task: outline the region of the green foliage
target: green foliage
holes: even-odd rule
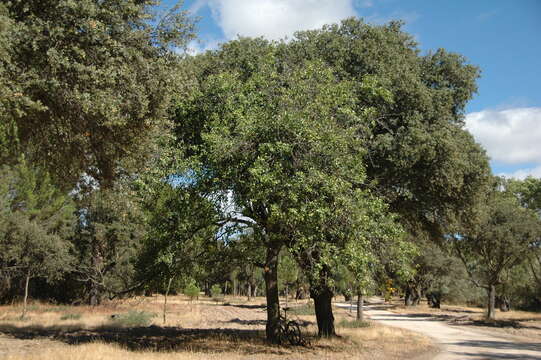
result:
[[[14,273],[26,276],[31,278],[41,276],[52,282],[61,278],[63,274],[71,269],[73,260],[70,243],[66,240],[72,233],[75,220],[73,203],[71,199],[53,186],[46,172],[31,167],[26,161],[22,160],[19,164],[14,167],[3,166],[0,178],[0,209],[2,216],[0,223],[0,262],[5,273]]]
[[[98,299],[105,293],[111,296],[123,291],[131,286],[135,275],[134,262],[146,232],[142,210],[140,205],[132,190],[128,181],[118,181],[112,188],[90,189],[88,193],[79,191],[78,208],[79,219],[73,241],[78,259],[76,270],[78,280],[84,283],[87,288],[95,292]]]
[[[163,279],[181,275],[193,278],[200,270],[201,265],[205,262],[205,255],[215,244],[213,240],[216,232],[217,214],[215,205],[209,200],[190,188],[176,187],[166,183],[158,184],[157,198],[150,199],[145,205],[148,231],[137,260],[138,278],[147,281],[155,279]]]
[[[523,207],[525,207],[535,211],[539,213],[541,212],[541,178],[535,178],[530,176],[523,180],[508,180],[506,184],[506,191],[513,193]]]
[[[485,153],[474,141],[472,136],[462,129],[464,106],[476,90],[475,82],[479,71],[459,55],[441,50],[421,56],[413,38],[401,30],[401,23],[394,22],[381,26],[372,26],[352,17],[339,24],[325,26],[321,29],[299,32],[288,46],[290,61],[301,62],[306,58],[321,60],[343,79],[355,82],[357,98],[355,113],[359,116],[363,115],[368,127],[362,134],[366,151],[363,157],[369,186],[390,205],[391,210],[401,215],[401,221],[409,231],[428,231],[435,239],[450,231],[445,228],[464,212],[477,197],[479,192],[488,183],[489,167]]]
[[[221,286],[218,284],[213,284],[210,291],[212,299],[215,301],[223,300],[223,296]]]
[[[541,224],[538,214],[532,210],[521,207],[516,198],[508,193],[495,189],[487,195],[486,204],[479,209],[478,217],[466,228],[464,233],[454,237],[452,241],[454,248],[464,263],[473,281],[482,286],[496,285],[504,281],[504,276],[507,271],[527,260],[535,246],[541,233]]]
[[[117,315],[112,319],[110,320],[110,324],[115,327],[143,327],[148,326],[152,323],[152,319],[157,315],[154,313],[132,310],[126,313]]]
[[[180,82],[176,70],[179,57],[174,52],[192,38],[193,22],[178,8],[160,20],[154,16],[153,1],[130,0],[117,2],[94,0],[53,0],[39,1],[13,0],[2,4],[0,11],[0,55],[2,62],[0,69],[0,102],[3,106],[2,119],[7,119],[0,127],[0,145],[7,139],[9,146],[0,161],[9,161],[9,157],[22,152],[49,169],[56,178],[71,186],[78,180],[83,171],[106,185],[118,174],[118,162],[129,159],[122,164],[124,170],[140,160],[152,149],[153,138],[166,128],[166,112],[170,97],[174,93],[172,85]]]
[[[287,250],[283,250],[281,254],[278,267],[278,274],[279,288],[284,289],[286,285],[291,288],[292,285],[297,281],[299,274],[299,269],[297,264],[295,260]]]
[[[189,297],[190,297],[190,301],[191,300],[198,298],[201,290],[200,289],[195,282],[195,280],[191,279],[185,287],[184,290],[184,294]]]

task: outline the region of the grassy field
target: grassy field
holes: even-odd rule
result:
[[[134,298],[105,304],[98,307],[77,306],[73,307],[36,303],[30,305],[27,320],[19,320],[20,306],[0,306],[0,358],[8,360],[36,359],[51,360],[84,359],[116,359],[125,358],[147,360],[188,359],[388,359],[421,358],[437,350],[428,338],[403,330],[387,327],[373,323],[355,324],[353,314],[337,308],[335,314],[339,337],[332,339],[318,339],[314,316],[305,303],[291,303],[291,307],[300,306],[299,312],[292,311],[288,317],[298,320],[310,344],[304,347],[270,345],[264,339],[265,316],[264,299],[260,298],[247,302],[245,298],[226,297],[222,303],[204,299],[191,302],[184,296],[169,297],[167,318],[164,324],[162,314],[163,296]]]

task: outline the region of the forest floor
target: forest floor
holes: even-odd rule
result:
[[[441,347],[441,352],[433,360],[497,359],[521,359],[526,360],[541,359],[541,328],[539,324],[541,314],[516,311],[497,313],[498,320],[490,322],[483,320],[483,309],[466,307],[442,305],[442,309],[431,309],[424,305],[413,307],[404,307],[396,304],[386,304],[376,298],[368,300],[365,310],[366,315],[373,321],[386,325],[414,331],[431,337]],[[335,305],[345,308],[350,306],[344,303]]]
[[[163,322],[163,296],[133,298],[126,300],[111,302],[95,307],[54,305],[42,303],[30,304],[27,319],[19,320],[21,305],[0,306],[0,359],[11,360],[107,360],[128,358],[137,360],[202,359],[364,359],[429,359],[438,350],[429,337],[407,330],[383,325],[376,322],[354,323],[354,313],[337,307],[335,315],[339,337],[332,339],[317,339],[314,310],[304,302],[290,302],[289,306],[295,309],[287,316],[298,321],[309,342],[307,346],[280,346],[268,344],[264,339],[264,330],[266,314],[263,298],[256,298],[249,302],[244,298],[229,297],[217,302],[203,298],[192,302],[183,296],[169,296],[166,323]]]

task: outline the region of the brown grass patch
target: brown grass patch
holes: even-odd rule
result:
[[[36,303],[32,304],[28,321],[18,321],[17,316],[20,309],[16,306],[0,306],[0,350],[8,348],[6,360],[36,359],[51,360],[119,359],[123,358],[151,360],[158,359],[246,359],[395,359],[410,358],[435,350],[428,338],[400,329],[387,327],[373,323],[364,328],[337,328],[339,337],[331,339],[316,339],[317,328],[314,315],[287,316],[304,324],[302,332],[308,337],[310,345],[306,347],[278,346],[268,344],[264,338],[264,331],[266,314],[263,297],[248,303],[245,298],[227,297],[223,303],[216,303],[208,298],[192,302],[185,296],[173,296],[168,299],[168,313],[165,325],[161,316],[163,296],[137,298],[105,304],[98,307],[78,306],[70,307]],[[120,327],[111,322],[111,315],[123,314],[134,310],[158,314],[149,326],[129,327]],[[343,320],[353,320],[353,315],[342,309],[336,309],[336,324]],[[65,314],[79,314],[79,319],[72,319]]]

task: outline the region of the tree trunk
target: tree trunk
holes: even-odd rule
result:
[[[495,289],[495,285],[489,285],[487,289],[488,300],[487,307],[487,319],[494,320],[495,318],[495,295],[496,291]]]
[[[252,287],[250,282],[248,282],[247,287],[247,301],[250,301],[252,296]]]
[[[264,269],[264,275],[266,295],[267,313],[266,336],[267,340],[274,344],[279,342],[277,331],[279,322],[280,312],[278,284],[278,256],[281,246],[268,246],[266,253],[266,261]]]
[[[286,283],[285,288],[285,306],[287,309],[288,305],[288,286]]]
[[[99,305],[101,301],[101,297],[99,285],[97,282],[98,278],[98,274],[100,274],[100,270],[103,262],[99,241],[94,237],[92,241],[92,254],[91,263],[92,267],[91,271],[94,273],[91,275],[97,277],[95,278],[91,277],[90,282],[90,288],[89,292],[90,294],[89,303],[91,306],[95,306]]]
[[[410,286],[407,286],[405,292],[404,302],[405,306],[412,306],[413,302],[413,294],[411,289]]]
[[[420,301],[422,297],[422,291],[420,287],[414,287],[413,292],[413,300],[412,305],[415,306],[419,305]]]
[[[23,304],[23,308],[21,316],[21,320],[25,318],[27,310],[27,303],[29,288],[30,272],[28,271],[26,275],[25,282],[25,286]]]
[[[362,293],[358,293],[357,298],[357,314],[356,319],[362,321],[364,321],[364,312],[363,308],[364,304],[364,298]]]
[[[435,308],[440,309],[441,307],[441,293],[437,292],[431,292],[433,293],[428,293],[426,296],[428,305],[432,308]]]
[[[166,315],[167,303],[167,299],[170,288],[173,278],[174,277],[170,277],[168,281],[168,283],[165,294],[164,298],[163,315],[163,322],[165,325],[166,321]]]
[[[506,312],[510,311],[510,301],[508,297],[504,296],[502,296],[500,300],[500,305],[499,307],[501,312]]]
[[[327,337],[336,336],[334,324],[334,318],[332,308],[332,300],[333,294],[329,287],[325,285],[321,285],[316,291],[311,290],[311,295],[314,300],[314,303],[318,328],[318,336],[323,337]]]

